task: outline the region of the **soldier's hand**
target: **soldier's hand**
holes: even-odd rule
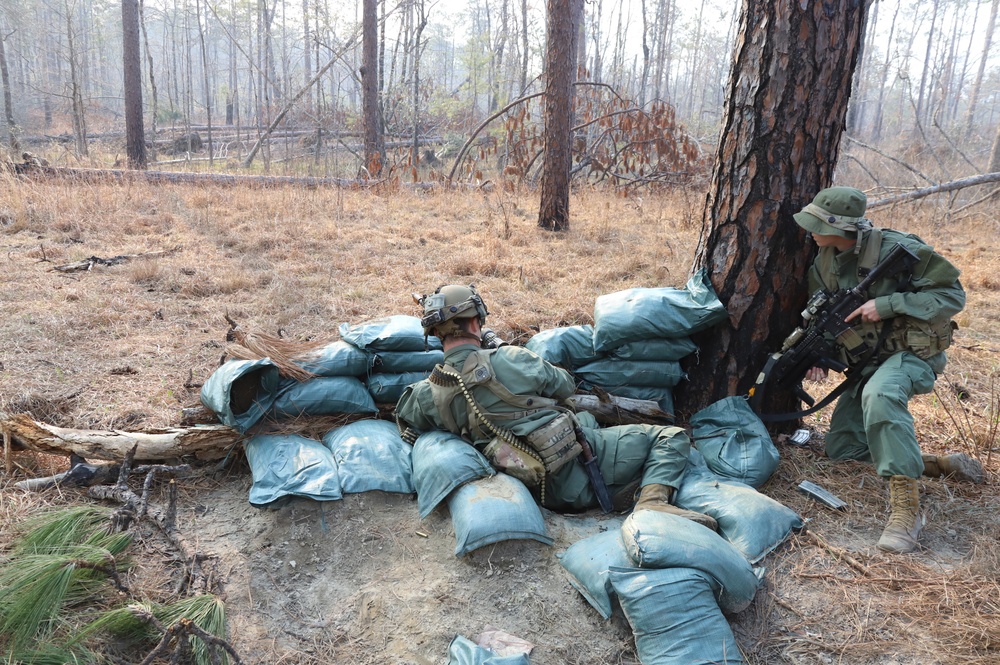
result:
[[[827,368],[821,367],[812,367],[805,373],[805,379],[812,381],[820,381],[825,379],[828,374]]]
[[[848,315],[844,320],[848,322],[857,317],[860,316],[862,322],[877,322],[881,321],[881,317],[878,314],[874,299],[870,299]]]

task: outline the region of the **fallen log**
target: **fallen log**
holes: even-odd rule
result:
[[[601,395],[575,394],[570,399],[577,411],[586,411],[592,414],[601,425],[642,424],[673,424],[674,420],[673,414],[667,413],[660,409],[656,401],[627,398],[608,394]]]
[[[137,432],[89,430],[62,428],[38,422],[23,414],[16,414],[10,417],[0,413],[0,428],[9,438],[13,449],[25,449],[49,454],[66,455],[75,454],[88,459],[93,458],[115,461],[121,461],[131,448],[137,445],[136,461],[150,462],[193,457],[200,460],[217,460],[225,457],[241,439],[240,433],[229,427],[221,425],[209,425],[186,428],[168,428]]]

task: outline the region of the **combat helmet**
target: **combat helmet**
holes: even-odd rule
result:
[[[424,314],[420,321],[426,336],[430,334],[441,338],[461,331],[455,319],[478,318],[480,325],[484,325],[488,311],[486,305],[476,290],[474,285],[465,286],[461,285],[444,285],[437,288],[433,294],[414,297],[419,304],[423,306]]]
[[[867,229],[872,225],[864,216],[867,204],[867,197],[861,190],[851,187],[836,186],[824,189],[817,193],[813,201],[793,216],[796,222],[808,232],[823,235],[833,235],[851,239],[857,238],[858,231]]]

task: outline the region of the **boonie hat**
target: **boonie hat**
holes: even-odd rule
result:
[[[861,190],[851,187],[832,187],[821,190],[816,196],[813,201],[793,216],[796,222],[808,232],[820,235],[833,235],[851,239],[856,238],[859,224],[863,221],[867,203],[867,197]]]

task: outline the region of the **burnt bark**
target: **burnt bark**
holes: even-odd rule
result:
[[[726,101],[723,130],[715,162],[712,185],[704,209],[701,235],[694,268],[707,267],[713,287],[730,315],[728,321],[696,336],[701,349],[696,363],[687,368],[689,380],[677,396],[677,411],[682,416],[728,395],[747,394],[768,353],[776,350],[796,324],[808,294],[806,273],[815,250],[792,217],[819,190],[831,184],[844,129],[853,73],[857,64],[865,23],[865,3],[853,0],[801,4],[792,0],[744,1]],[[789,411],[794,399],[789,392],[772,391],[764,406],[766,411]]]

